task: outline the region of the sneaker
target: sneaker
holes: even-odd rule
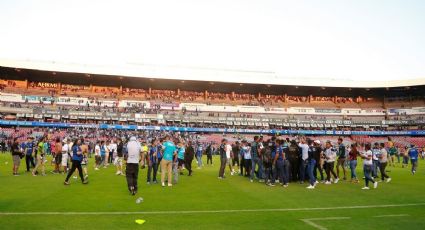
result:
[[[253,181],[251,178],[250,180],[251,184]]]
[[[172,187],[173,185],[172,184],[168,184],[168,187]]]
[[[325,184],[328,185],[332,184],[330,181],[326,181]]]
[[[86,180],[81,183],[85,185],[88,184],[88,180]]]
[[[284,184],[283,187],[286,188],[290,185],[287,184]]]
[[[276,185],[273,183],[269,183],[269,186],[274,187]]]
[[[88,175],[85,175],[84,178],[86,181],[88,179]]]
[[[260,179],[259,181],[260,183],[264,183],[266,181],[264,179]]]
[[[369,190],[371,188],[367,187],[363,187],[362,190]]]
[[[118,171],[117,170],[116,175],[120,175],[121,173],[122,172]]]
[[[96,167],[95,169],[96,171],[100,169]]]
[[[388,183],[393,179],[389,178],[388,178],[386,182],[387,183]]]
[[[231,172],[231,176],[235,175],[234,174],[234,172]]]
[[[314,189],[315,187],[311,185],[310,184],[309,186],[305,188],[309,189]]]
[[[163,181],[162,183],[162,187],[165,187],[165,183]]]
[[[70,183],[66,181],[65,180],[64,185],[70,185]]]
[[[374,184],[374,188],[375,190],[378,186],[378,183],[376,181]]]
[[[150,182],[147,182],[147,185],[150,185]]]
[[[336,185],[338,183],[339,179],[340,178],[336,178],[334,182]]]

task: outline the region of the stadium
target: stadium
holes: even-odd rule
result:
[[[285,75],[281,71],[264,71],[259,68],[170,64],[148,64],[142,61],[129,61],[97,64],[84,60],[84,53],[78,54],[77,61],[71,62],[55,57],[48,61],[35,55],[17,58],[10,53],[0,56],[0,177],[2,184],[0,203],[0,225],[5,229],[212,229],[398,229],[404,227],[423,230],[425,175],[422,165],[425,157],[425,80],[422,66],[418,64],[420,73],[403,77],[349,77]],[[122,43],[111,44],[111,50],[117,53]],[[11,52],[3,44],[0,51]],[[24,49],[25,56],[32,52]]]

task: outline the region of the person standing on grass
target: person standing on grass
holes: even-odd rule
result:
[[[412,144],[410,149],[408,151],[408,155],[410,158],[412,166],[411,171],[414,176],[415,174],[417,169],[418,161],[418,157],[419,153],[415,146]]]
[[[272,143],[270,139],[266,143],[262,153],[262,160],[263,166],[265,170],[265,181],[266,185],[271,186],[275,186],[275,180],[273,172],[273,164],[272,151],[276,151],[274,150],[275,148],[274,143]]]
[[[55,143],[53,151],[54,153],[55,164],[55,168],[54,173],[60,173],[60,167],[62,160],[62,145],[61,141],[59,137],[56,138],[56,143]]]
[[[290,170],[289,173],[290,173],[289,180],[290,181],[296,182],[299,178],[299,170],[300,168],[299,164],[300,158],[300,150],[295,140],[292,140],[288,148],[288,152],[287,157],[289,165]]]
[[[138,189],[138,183],[137,183],[139,171],[139,164],[141,157],[141,146],[139,142],[137,140],[135,136],[132,136],[127,144],[127,153],[125,156],[126,162],[126,177],[128,189],[131,195],[133,195],[133,196],[137,193]]]
[[[373,158],[373,164],[372,175],[374,178],[378,178],[379,162],[379,158],[380,152],[379,143],[376,142],[372,150],[373,155],[372,160]]]
[[[232,167],[232,157],[233,159],[232,152],[232,147],[228,142],[225,147],[226,155],[226,165],[230,166],[229,167],[230,173],[230,175],[233,175],[234,173],[234,171]]]
[[[81,144],[80,144],[83,156],[83,158],[81,162],[82,170],[83,168],[83,174],[86,181],[88,178],[88,158],[89,150],[88,145],[84,140],[84,138],[81,138],[80,141]]]
[[[163,145],[163,158],[161,162],[161,183],[164,188],[165,186],[165,177],[167,172],[168,178],[167,177],[168,186],[171,187],[172,185],[172,176],[173,158],[176,154],[176,148],[175,144],[171,141],[169,136],[166,136]]]
[[[241,168],[239,159],[240,149],[240,144],[237,140],[232,146],[232,156],[233,154],[232,161],[232,167],[235,168],[237,164],[238,170],[235,172],[240,172],[240,168]]]
[[[95,169],[96,171],[100,169],[99,168],[101,164],[102,160],[101,155],[101,148],[98,140],[97,143],[96,143],[94,152],[95,158]]]
[[[301,159],[299,167],[299,174],[300,184],[303,184],[305,180],[305,173],[307,168],[308,162],[308,154],[309,146],[306,142],[305,136],[301,138],[301,143],[298,144],[299,149],[300,147],[301,153]]]
[[[316,163],[314,170],[314,176],[316,179],[317,181],[317,171],[319,171],[322,183],[323,182],[324,182],[323,166],[323,162],[324,160],[322,156],[323,156],[323,152],[321,144],[319,140],[315,140],[314,143],[315,149],[314,156]]]
[[[403,158],[402,164],[402,168],[403,168],[408,166],[409,156],[409,151],[410,151],[408,147],[409,146],[405,146],[405,148],[402,148],[402,150],[401,154]]]
[[[276,152],[274,156],[273,163],[276,169],[275,171],[276,177],[276,178],[282,186],[283,185],[287,183],[284,173],[284,166],[285,154],[283,150],[282,142],[280,140],[276,140]]]
[[[227,140],[226,139],[222,139],[221,144],[219,148],[220,156],[220,166],[218,179],[224,179],[224,173],[226,165],[227,160],[226,151]]]
[[[42,137],[37,145],[37,153],[38,153],[36,157],[37,161],[35,168],[33,170],[32,174],[33,176],[37,176],[37,169],[41,167],[42,175],[43,176],[45,176],[45,160],[44,143],[45,139],[46,138]]]
[[[393,146],[391,147],[389,147],[388,152],[389,156],[388,160],[389,158],[389,165],[395,167],[395,156],[398,155],[397,148]]]
[[[214,152],[212,143],[210,143],[206,149],[207,161],[207,165],[210,164],[211,164],[211,166],[213,165],[212,161],[212,157],[213,153]]]
[[[353,143],[351,146],[351,149],[349,153],[350,168],[351,172],[351,182],[354,183],[358,183],[358,181],[356,173],[357,162],[357,158],[359,154],[358,150],[357,149],[357,145]]]
[[[241,155],[243,155],[245,171],[245,175],[241,174],[244,176],[250,177],[252,164],[251,159],[251,151],[250,147],[245,139],[244,141],[243,139],[242,144],[241,151]]]
[[[77,139],[78,140],[75,140],[73,145],[72,148],[72,166],[70,171],[69,171],[67,176],[64,182],[64,185],[70,185],[69,180],[69,179],[76,169],[78,169],[78,172],[80,177],[83,184],[87,184],[89,182],[86,180],[84,180],[82,167],[81,164],[81,163],[83,159],[83,153],[81,147],[81,140]]]
[[[192,163],[194,156],[194,149],[191,141],[189,141],[185,150],[185,154],[184,156],[185,162],[185,166],[188,171],[188,176],[192,176]]]
[[[25,144],[25,150],[24,148],[25,156],[26,166],[27,172],[30,172],[30,166],[35,167],[34,159],[33,157],[35,150],[34,145],[34,141],[32,137],[28,137],[27,140],[27,142]]]
[[[339,179],[334,170],[334,165],[336,158],[336,154],[337,150],[334,148],[333,147],[330,141],[327,141],[326,143],[326,147],[324,151],[325,156],[326,160],[326,170],[327,178],[325,184],[327,185],[331,184],[331,172],[334,177],[335,180],[334,181],[335,184],[338,183]]]
[[[117,138],[116,155],[115,160],[114,158],[114,163],[116,167],[116,175],[124,175],[123,170],[123,155],[124,145],[121,139],[122,138]]]
[[[340,174],[339,173],[339,168],[341,167],[344,175],[343,180],[346,180],[346,170],[344,166],[345,166],[346,156],[346,149],[344,143],[343,145],[343,140],[340,136],[338,139],[338,154],[337,152],[338,159],[336,167],[336,173],[339,179]]]
[[[254,136],[254,140],[251,144],[251,159],[252,163],[251,170],[251,175],[250,181],[253,182],[255,175],[256,166],[258,165],[258,177],[257,177],[260,182],[263,182],[263,176],[262,174],[263,170],[262,166],[263,167],[261,160],[261,154],[259,145],[260,141],[259,143],[260,140],[258,136]]]
[[[196,156],[198,167],[196,168],[200,169],[201,168],[203,164],[202,163],[202,155],[203,149],[202,144],[198,143],[196,152]],[[212,162],[212,160],[210,161]],[[212,163],[210,164],[212,165]]]
[[[62,153],[61,165],[63,168],[63,172],[61,173],[67,173],[68,167],[68,160],[70,153],[71,150],[70,145],[70,139],[65,138],[63,141],[64,142],[64,146],[63,144],[62,147],[61,153]]]
[[[185,165],[184,163],[185,151],[185,146],[182,140],[178,144],[178,150],[177,159],[178,163],[177,168],[179,174],[182,175],[183,175],[183,169]]]
[[[242,149],[243,145],[241,141],[241,144],[239,146],[239,150],[238,154],[241,156],[239,156],[240,162],[239,161],[240,174],[238,175],[242,176],[245,176],[244,172],[245,166],[245,158],[244,158],[245,156],[243,152],[242,153]],[[245,145],[246,147],[246,142]],[[245,172],[246,174],[246,169]]]
[[[21,160],[22,156],[23,158],[23,153],[21,150],[21,148],[19,142],[17,138],[14,138],[13,141],[11,148],[12,155],[13,161],[13,174],[14,176],[18,176],[19,175],[18,173]]]
[[[388,154],[385,148],[385,143],[381,143],[380,146],[380,153],[378,159],[379,157],[379,167],[381,174],[381,182],[385,181],[385,179],[387,179],[386,181],[388,184],[391,180],[391,179],[387,174],[385,170],[387,166],[388,160]]]
[[[365,187],[361,188],[364,190],[368,190],[369,188],[369,182],[372,182],[375,189],[377,188],[378,184],[372,177],[371,175],[373,166],[373,153],[372,153],[370,144],[369,143],[365,145],[365,151],[364,153],[360,155],[363,160],[364,167],[365,183]]]
[[[107,147],[105,143],[105,141],[101,141],[100,148],[101,165],[99,166],[103,166],[105,169],[107,166],[107,159],[108,155],[107,157],[108,152]]]
[[[308,139],[307,141],[308,147],[309,145],[308,152],[308,168],[307,166],[308,171],[309,181],[310,185],[306,188],[309,189],[314,189],[317,183],[317,182],[316,178],[314,174],[314,170],[316,166],[316,156],[315,156],[317,151],[316,147],[311,139]]]

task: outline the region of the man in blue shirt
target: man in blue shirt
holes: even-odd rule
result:
[[[171,187],[172,185],[172,164],[174,155],[176,155],[176,148],[175,144],[171,141],[169,136],[166,136],[163,145],[163,158],[161,162],[161,182],[163,187],[165,187],[165,173],[168,172],[168,186]]]
[[[151,173],[152,175],[153,183],[157,183],[156,177],[158,168],[158,152],[157,154],[158,148],[158,140],[153,140],[149,149],[148,156],[148,167],[147,180],[147,184],[150,184],[151,180]]]
[[[408,155],[410,158],[412,166],[412,174],[414,175],[416,172],[417,167],[418,163],[418,153],[419,155],[418,151],[414,145],[412,143],[411,147],[408,152]]]
[[[33,159],[34,151],[34,144],[33,139],[32,137],[28,137],[27,140],[27,142],[22,145],[24,146],[22,146],[24,150],[26,163],[27,172],[31,171],[30,170],[30,166],[35,167],[34,158]]]

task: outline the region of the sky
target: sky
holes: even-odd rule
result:
[[[273,72],[280,77],[297,77],[346,79],[355,80],[382,80],[425,79],[425,1],[417,0],[270,0],[166,0],[138,1],[120,0],[115,1],[101,0],[1,0],[0,5],[0,58],[23,59],[90,64],[119,65],[125,63],[135,63],[162,66],[176,66]]]

